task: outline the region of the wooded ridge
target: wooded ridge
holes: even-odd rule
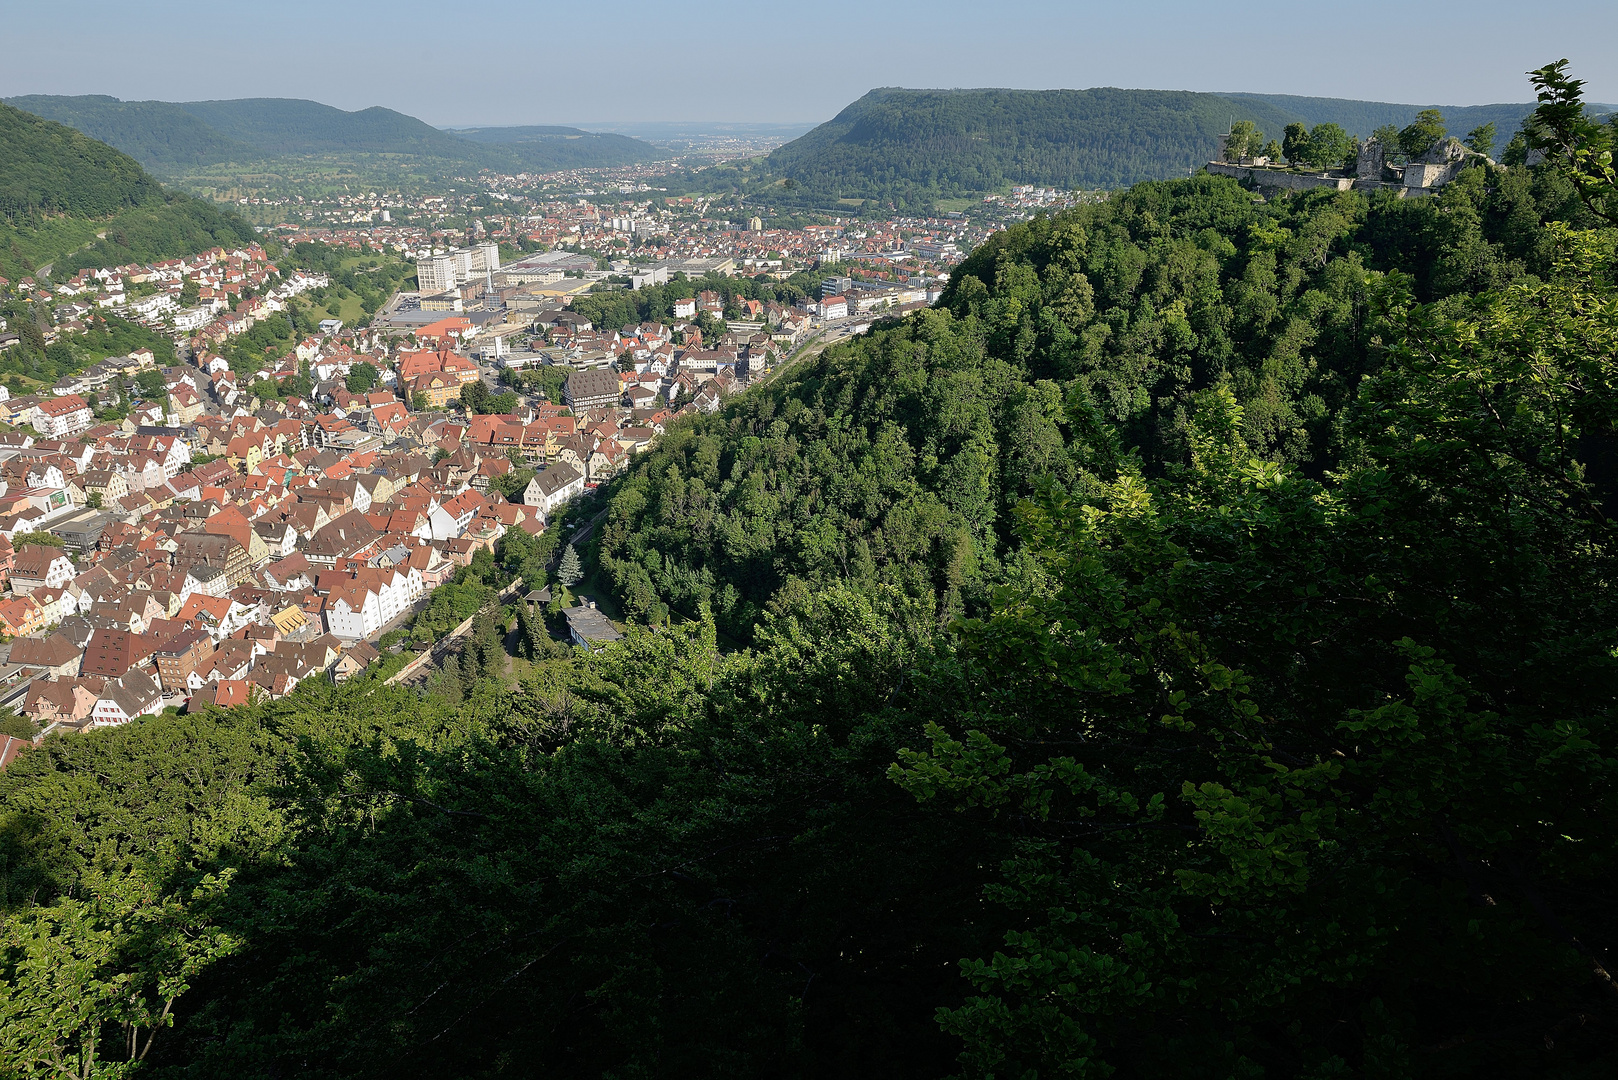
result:
[[[0,103],[0,203],[0,271],[14,282],[45,263],[60,271],[188,255],[219,245],[234,245],[255,241],[255,231],[227,209],[166,189],[128,155],[68,127]]]
[[[73,127],[128,153],[147,167],[165,175],[181,169],[292,156],[382,153],[505,171],[549,171],[561,168],[614,166],[667,156],[652,145],[622,135],[588,133],[574,129],[486,128],[468,136],[437,129],[413,117],[380,107],[348,112],[316,102],[298,99],[260,98],[175,103],[156,101],[128,102],[100,95],[68,96],[35,95],[7,99],[14,106]]]
[[[1047,185],[1065,189],[1116,188],[1148,180],[1183,177],[1215,156],[1219,137],[1235,121],[1250,121],[1277,140],[1288,123],[1336,123],[1363,139],[1385,122],[1403,126],[1415,118],[1417,107],[1335,99],[1102,88],[1086,90],[923,90],[884,88],[871,91],[824,124],[780,148],[755,165],[738,165],[704,174],[709,187],[730,184],[782,203],[825,207],[841,200],[868,200],[882,207],[923,208],[937,201],[1000,191],[1012,184]],[[1492,121],[1507,138],[1535,106],[1526,104],[1457,109],[1458,132]]]

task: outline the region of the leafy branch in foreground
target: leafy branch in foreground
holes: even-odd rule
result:
[[[237,939],[209,923],[202,913],[211,901],[224,894],[235,871],[205,878],[189,897],[159,896],[156,890],[132,879],[107,884],[87,900],[64,896],[51,905],[24,909],[5,917],[0,934],[0,1077],[118,1078],[129,1075],[151,1053],[158,1031],[174,1025],[174,1005],[206,967],[239,949]]]
[[[1584,80],[1570,79],[1565,71],[1569,62],[1566,58],[1529,73],[1540,104],[1526,125],[1530,147],[1559,162],[1588,209],[1609,223],[1618,224],[1618,209],[1612,209],[1612,200],[1618,185],[1618,174],[1613,165],[1613,124],[1600,125],[1587,115],[1583,99]]]

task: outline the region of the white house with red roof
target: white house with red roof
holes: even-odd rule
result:
[[[842,296],[825,297],[818,306],[820,317],[827,319],[837,319],[846,317],[849,313],[848,300]]]
[[[93,414],[86,400],[75,393],[39,402],[37,409],[37,416],[34,423],[39,432],[49,438],[65,438],[88,429],[93,421]]]
[[[432,540],[454,539],[460,537],[477,514],[485,499],[474,490],[469,489],[430,511],[429,520],[432,530]]]
[[[162,692],[160,683],[143,669],[132,669],[120,678],[106,684],[92,710],[91,727],[112,726],[125,723],[137,716],[158,713],[162,707]]]
[[[368,638],[378,633],[386,621],[382,616],[382,604],[377,594],[365,585],[356,582],[342,584],[332,590],[325,599],[324,612],[327,631],[340,639],[352,641]]]

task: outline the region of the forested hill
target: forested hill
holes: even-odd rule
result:
[[[305,99],[251,98],[180,103],[176,107],[224,135],[269,154],[318,154],[344,151],[406,153],[453,157],[465,151],[464,141],[405,114],[378,106],[350,112]]]
[[[0,271],[13,280],[48,262],[59,270],[185,255],[221,244],[242,244],[255,237],[252,228],[227,210],[165,189],[132,158],[71,128],[0,103],[0,267]]]
[[[7,104],[68,126],[119,149],[148,167],[197,166],[254,156],[256,152],[250,145],[228,137],[172,103],[156,101],[123,102],[101,94],[74,97],[32,96],[7,99]]]
[[[1046,475],[1070,484],[1094,451],[1080,437],[1092,414],[1150,474],[1160,474],[1188,453],[1188,419],[1198,394],[1225,385],[1243,408],[1240,433],[1251,453],[1320,476],[1354,456],[1345,421],[1360,382],[1375,366],[1386,329],[1377,317],[1366,273],[1399,271],[1421,300],[1448,303],[1553,269],[1545,221],[1593,221],[1555,173],[1475,168],[1432,200],[1382,200],[1345,192],[1258,203],[1237,182],[1208,176],[1140,185],[1107,201],[997,233],[958,268],[939,310],[841,345],[730,410],[672,435],[618,484],[601,558],[629,609],[640,615],[713,609],[722,630],[744,641],[761,612],[826,583],[850,579],[894,585],[948,615],[977,610],[1014,569],[1014,508]]]
[[[380,106],[349,112],[309,100],[268,98],[173,103],[156,101],[126,102],[100,95],[72,97],[40,95],[8,99],[15,106],[79,129],[123,150],[158,172],[284,157],[385,154],[474,168],[539,171],[588,165],[607,166],[655,159],[665,154],[649,144],[622,136],[571,132],[547,136],[466,138],[433,127],[413,117]]]
[[[975,196],[1018,183],[1066,188],[1118,188],[1142,181],[1183,176],[1215,155],[1218,137],[1233,121],[1250,120],[1271,139],[1279,140],[1288,122],[1335,123],[1362,137],[1386,123],[1402,126],[1412,121],[1419,107],[1323,98],[1101,88],[1086,90],[919,90],[888,88],[871,91],[830,120],[753,165],[739,163],[712,171],[703,182],[765,192],[771,201],[830,208],[842,200],[870,201],[878,207],[924,208],[936,200]],[[1460,132],[1494,121],[1504,143],[1533,105],[1481,106],[1444,111],[1452,131]]]
[[[889,88],[871,91],[826,123],[770,154],[764,164],[772,179],[789,181],[819,199],[857,198],[912,203],[997,190],[1016,182],[1069,188],[1119,187],[1145,180],[1182,176],[1213,156],[1217,138],[1235,118],[1254,120],[1261,129],[1279,132],[1290,117],[1262,102],[1237,103],[1214,94],[1105,88],[1079,91],[967,90],[916,90]]]
[[[527,125],[521,126],[451,129],[453,135],[478,143],[511,148],[511,153],[542,154],[558,168],[605,167],[635,163],[671,155],[640,139],[618,133],[590,132],[565,126]]]
[[[159,194],[159,186],[135,161],[115,149],[60,124],[44,121],[11,107],[0,105],[0,135],[6,152],[0,156],[0,210],[10,219],[29,214],[68,214],[87,217],[104,216],[152,201]]]
[[[1301,121],[1310,126],[1325,123],[1336,123],[1346,131],[1364,136],[1382,126],[1402,128],[1414,121],[1418,112],[1425,108],[1438,108],[1453,133],[1461,134],[1492,122],[1505,141],[1535,109],[1534,103],[1514,103],[1471,106],[1428,106],[1303,96],[1248,93],[1228,93],[1223,95],[1237,102],[1269,105],[1287,115],[1288,119]]]

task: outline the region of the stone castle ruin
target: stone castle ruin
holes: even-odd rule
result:
[[[1403,166],[1398,178],[1407,192],[1429,193],[1452,181],[1462,169],[1468,156],[1477,158],[1482,162],[1492,163],[1489,159],[1468,149],[1456,138],[1450,137],[1440,141],[1424,154]]]
[[[1356,180],[1361,181],[1379,183],[1383,182],[1385,153],[1381,141],[1372,136],[1361,145],[1356,164]]]
[[[1353,171],[1298,172],[1277,167],[1267,158],[1250,158],[1235,162],[1220,160],[1210,161],[1206,167],[1208,173],[1249,181],[1262,190],[1305,190],[1325,187],[1337,190],[1392,191],[1399,197],[1419,197],[1429,195],[1451,182],[1472,159],[1479,163],[1494,164],[1492,160],[1464,146],[1459,139],[1452,136],[1440,140],[1426,152],[1403,165],[1388,164],[1386,150],[1376,138],[1370,138],[1360,147]],[[1221,157],[1226,143],[1223,135],[1220,142]]]

